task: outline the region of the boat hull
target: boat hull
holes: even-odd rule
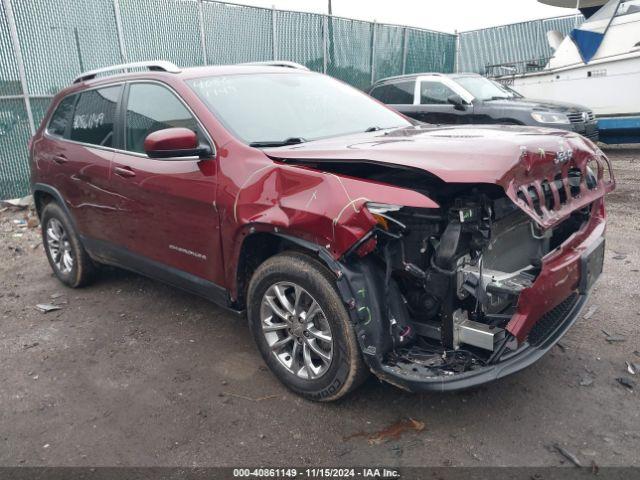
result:
[[[510,85],[517,91],[527,97],[582,104],[593,110],[599,122],[601,142],[610,143],[618,143],[622,140],[633,142],[640,142],[640,71],[640,51],[635,55],[626,55],[620,58],[600,59],[587,65],[583,64],[517,76],[508,78]]]

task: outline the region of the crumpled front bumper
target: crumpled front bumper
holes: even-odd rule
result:
[[[427,367],[408,362],[396,363],[380,363],[372,369],[380,378],[401,388],[412,391],[451,391],[469,388],[490,382],[524,369],[538,360],[559,341],[580,315],[589,295],[584,280],[585,258],[593,252],[596,247],[602,246],[605,229],[605,217],[604,202],[600,200],[594,204],[591,217],[588,223],[571,237],[560,247],[543,259],[541,272],[532,286],[521,293],[516,312],[506,329],[518,340],[518,348],[504,353],[492,363],[487,365],[477,365],[464,373],[435,373]]]
[[[375,373],[380,378],[403,389],[415,392],[426,391],[453,391],[465,389],[482,385],[522,370],[536,362],[552,348],[569,329],[580,315],[587,301],[588,295],[577,295],[566,313],[548,332],[547,336],[535,345],[525,342],[516,350],[504,354],[497,363],[486,366],[480,366],[473,370],[462,373],[448,375],[430,376],[425,372],[414,371],[415,366],[381,365],[381,369]]]

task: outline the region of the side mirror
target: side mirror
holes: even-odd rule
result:
[[[193,131],[186,128],[169,128],[150,133],[146,138],[144,142],[144,150],[150,158],[175,158],[192,157],[205,158],[211,155],[211,148],[206,145],[202,145],[198,143],[197,134]]]
[[[465,110],[467,105],[463,98],[460,95],[456,94],[452,94],[454,95],[449,96],[447,100],[450,104],[454,105],[456,109],[461,110]]]

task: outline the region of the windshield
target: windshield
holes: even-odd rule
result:
[[[455,81],[476,98],[481,101],[515,98],[514,92],[509,90],[495,82],[483,77],[475,76],[456,77]]]
[[[217,76],[198,79],[189,82],[192,88],[233,134],[246,143],[255,146],[277,146],[360,132],[370,131],[411,125],[403,117],[373,100],[362,92],[324,75],[304,73],[274,73],[263,74]]]

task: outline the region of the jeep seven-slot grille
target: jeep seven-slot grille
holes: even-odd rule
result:
[[[594,199],[598,197],[598,190],[603,190],[612,180],[609,162],[604,156],[594,156],[586,162],[577,162],[573,159],[562,163],[558,162],[558,169],[554,176],[522,185],[517,188],[517,196],[523,208],[527,209],[542,220],[554,219],[588,205],[590,197]]]
[[[591,111],[584,112],[570,113],[566,115],[572,124],[577,124],[582,123],[591,122],[595,120],[595,114]]]
[[[530,332],[528,338],[529,344],[535,347],[540,345],[546,340],[567,317],[577,302],[579,298],[578,294],[574,293],[561,303],[543,316],[534,326]]]
[[[578,197],[581,191],[580,187],[583,174],[578,168],[573,168],[568,171],[566,176],[559,174],[551,181],[545,180],[541,182],[521,187],[518,193],[518,197],[525,202],[539,215],[543,216],[546,211],[551,212],[555,210],[559,210],[562,206],[566,205],[570,199]],[[597,180],[594,175],[587,173],[585,181],[591,190],[595,187]]]

